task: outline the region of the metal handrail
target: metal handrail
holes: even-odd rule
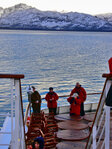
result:
[[[103,114],[100,121],[98,125],[98,127],[96,135],[96,137],[99,132],[100,128],[100,127],[104,117],[105,111],[105,110],[104,108]]]
[[[105,125],[104,125],[100,135],[99,138],[98,142],[97,143],[97,147],[98,147],[101,139],[105,130]]]
[[[87,95],[90,95],[101,94],[101,92],[97,92],[93,93],[87,93]],[[62,95],[60,96],[59,97],[59,98],[68,97],[71,95]],[[41,98],[44,99],[45,99],[45,97]]]
[[[9,96],[0,96],[0,98],[9,98],[11,96],[7,97]]]
[[[7,113],[5,114],[0,114],[0,116],[11,116],[11,114]]]
[[[11,144],[0,144],[0,146],[9,146]]]
[[[16,79],[20,79],[24,78],[24,75],[22,74],[0,74],[0,78],[7,78],[12,79],[10,78]]]
[[[2,132],[1,130],[0,134],[11,134],[11,132]]]

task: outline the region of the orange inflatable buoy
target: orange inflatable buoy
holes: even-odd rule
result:
[[[28,116],[27,119],[26,123],[27,127],[30,125],[30,116]]]

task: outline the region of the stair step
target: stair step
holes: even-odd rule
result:
[[[68,141],[65,141],[58,143],[56,146],[57,149],[84,149],[86,145],[86,143],[84,142],[72,142]]]
[[[69,130],[73,129],[76,130],[80,130],[87,129],[88,128],[88,124],[83,123],[85,122],[80,121],[76,121],[66,120],[68,121],[59,122],[58,124],[58,128],[63,129],[71,129]]]
[[[65,141],[79,141],[87,139],[89,135],[89,130],[85,130],[87,129],[83,130],[61,130],[57,132],[57,138]]]
[[[88,113],[90,114],[86,114],[84,117],[84,120],[91,122],[94,120],[95,114],[96,113]]]

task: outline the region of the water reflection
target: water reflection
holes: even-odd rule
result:
[[[24,105],[24,111],[27,104],[27,94],[26,89],[29,84],[34,85],[43,97],[47,93],[50,86],[54,87],[54,90],[60,95],[69,94],[72,89],[73,89],[76,82],[79,81],[88,92],[99,92],[103,89],[104,79],[101,77],[103,73],[108,72],[108,66],[107,61],[112,54],[112,33],[107,33],[69,32],[59,32],[27,31],[8,31],[4,31],[0,31],[0,73],[11,73],[24,74],[26,78],[22,80],[22,89]],[[1,80],[0,89],[1,95],[8,95],[8,88],[4,80]],[[8,100],[1,99],[0,104],[1,110],[5,108],[7,113],[6,105],[9,105]],[[58,106],[67,104],[66,99],[62,97],[59,101]],[[87,101],[95,101],[99,99],[99,97],[95,96],[91,98],[91,100],[89,96]],[[43,101],[42,108],[46,108],[46,103],[47,102]]]

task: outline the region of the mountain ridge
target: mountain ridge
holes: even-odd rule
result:
[[[4,8],[0,7],[0,28],[3,29],[21,29],[40,30],[50,30],[69,31],[112,31],[112,15],[111,13],[107,15],[108,14],[101,14],[94,16],[89,14],[74,12],[67,12],[61,13],[63,12],[49,11],[42,11],[28,5],[20,3],[20,4],[8,8],[2,9]]]

